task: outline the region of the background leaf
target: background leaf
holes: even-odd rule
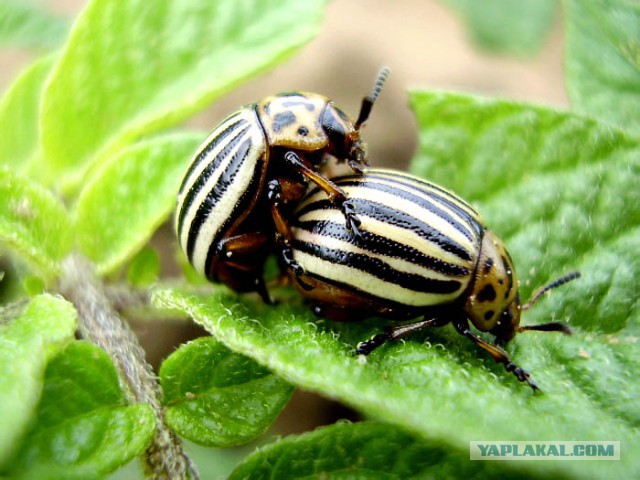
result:
[[[78,341],[72,343],[47,366],[44,389],[35,427],[29,434],[14,466],[14,473],[35,478],[43,474],[48,478],[92,478],[112,471],[142,452],[149,443],[155,431],[155,418],[150,406],[143,404],[128,406],[119,385],[116,370],[105,352],[89,343]]]
[[[640,3],[630,0],[565,0],[566,45],[565,66],[568,94],[573,108],[578,111],[590,114],[629,130],[640,131],[640,27]]]
[[[127,271],[127,281],[133,286],[139,288],[148,287],[157,281],[160,271],[160,260],[157,251],[151,248],[144,248],[134,257]]]
[[[10,458],[14,454],[26,432],[35,413],[43,386],[45,368],[48,360],[73,339],[76,326],[76,313],[73,307],[67,302],[49,295],[34,297],[21,315],[5,324],[8,320],[3,318],[0,328],[0,412],[0,471],[4,470]]]
[[[478,46],[489,51],[520,56],[532,55],[539,50],[552,26],[558,4],[556,0],[520,0],[516,1],[494,0],[485,0],[481,2],[473,0],[444,0],[442,1],[456,11],[465,22],[472,40]]]
[[[491,478],[493,474],[503,478],[523,478],[520,472],[512,472],[496,467],[496,462],[470,462],[468,452],[453,451],[441,444],[432,444],[419,440],[393,425],[374,422],[363,422],[355,424],[342,423],[320,428],[310,433],[285,438],[261,448],[245,459],[231,474],[229,480],[269,479],[273,478],[284,479],[363,478],[392,479],[425,478]]]
[[[39,133],[38,128],[41,94],[47,77],[55,59],[55,54],[39,59],[22,72],[0,101],[0,129],[3,133],[0,137],[0,164],[14,166],[22,170],[35,155],[37,150]]]
[[[161,291],[155,299],[159,305],[183,310],[232,349],[255,359],[292,383],[337,399],[365,413],[398,425],[431,442],[439,442],[459,452],[468,452],[470,440],[586,440],[619,440],[627,451],[620,462],[607,462],[606,466],[592,462],[538,462],[534,474],[584,476],[595,478],[632,477],[640,473],[635,433],[640,415],[640,386],[633,374],[640,366],[637,342],[640,319],[636,297],[640,275],[640,198],[638,140],[619,131],[582,117],[543,108],[445,93],[413,92],[411,101],[421,128],[421,147],[412,169],[455,190],[464,197],[476,201],[492,229],[505,240],[522,278],[525,299],[533,287],[577,267],[584,277],[560,289],[525,316],[524,323],[569,319],[579,332],[571,338],[542,332],[519,335],[508,347],[515,362],[532,372],[545,394],[535,395],[448,326],[378,349],[365,359],[353,355],[355,345],[383,327],[379,321],[344,324],[329,322],[312,323],[313,317],[290,302],[276,308],[243,302],[219,288],[211,297],[201,298],[177,292]],[[509,465],[513,469],[528,470],[526,465]]]
[[[202,108],[249,76],[283,59],[316,33],[322,13],[323,1],[219,0],[204,2],[197,0],[169,1],[124,0],[116,3],[92,1],[78,19],[46,90],[43,105],[43,146],[47,160],[56,172],[79,172],[100,151],[107,157],[117,149],[141,135],[176,123]]]
[[[420,126],[420,148],[412,166],[414,173],[440,183],[476,203],[487,224],[508,246],[523,284],[524,299],[536,287],[571,270],[582,270],[583,278],[539,305],[527,315],[541,319],[552,318],[562,311],[577,325],[586,330],[613,333],[624,329],[631,336],[638,332],[640,312],[634,293],[640,286],[637,273],[640,269],[640,144],[637,138],[587,118],[507,101],[486,100],[460,94],[433,92],[413,92],[411,102]]]
[[[40,48],[41,49],[50,49],[64,41],[68,28],[67,22],[28,0],[3,0],[0,4],[0,45],[8,45]]]
[[[59,271],[61,261],[71,248],[73,235],[70,220],[64,206],[51,192],[24,177],[13,174],[8,168],[0,167],[0,223],[0,241],[5,243],[36,267],[49,274]]]
[[[265,432],[288,402],[293,391],[293,387],[248,358],[234,353],[211,337],[203,337],[184,345],[163,362],[160,372],[161,383],[163,388],[167,422],[177,433],[199,444],[221,448],[245,443]]]
[[[190,133],[165,135],[144,141],[126,148],[118,155],[95,172],[91,180],[82,191],[77,204],[77,227],[79,244],[85,255],[96,263],[99,271],[103,273],[114,270],[135,254],[151,237],[154,232],[174,209],[177,190],[189,159],[205,135]]]

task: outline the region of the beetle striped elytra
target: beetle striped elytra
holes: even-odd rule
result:
[[[388,341],[401,338],[417,330],[452,323],[458,332],[486,351],[521,381],[527,381],[534,390],[538,388],[527,372],[513,363],[501,345],[520,332],[530,330],[570,332],[568,325],[558,322],[520,327],[521,312],[529,308],[545,292],[580,276],[576,271],[538,290],[527,304],[521,305],[518,283],[512,261],[502,241],[486,227],[477,212],[464,200],[436,184],[402,172],[383,169],[370,169],[362,175],[335,178],[334,182],[347,193],[361,220],[359,236],[348,230],[338,210],[314,189],[299,204],[291,221],[292,240],[282,253],[284,264],[293,263],[289,271],[300,291],[313,302],[316,314],[338,320],[354,320],[377,315],[393,320],[423,319],[403,325],[392,327],[359,345],[356,352],[366,354]],[[496,336],[492,344],[471,331],[469,321],[479,330]]]
[[[325,155],[332,155],[340,162],[346,162],[357,173],[367,164],[366,148],[360,136],[360,128],[366,120],[389,72],[384,68],[379,74],[371,94],[363,99],[360,113],[355,123],[327,98],[318,94],[297,92],[276,95],[239,109],[216,127],[196,152],[185,174],[178,195],[175,226],[180,246],[195,269],[212,281],[224,283],[237,291],[257,291],[266,302],[270,301],[263,279],[263,264],[272,250],[276,231],[283,239],[290,236],[284,210],[303,196],[309,181],[315,183],[341,211],[350,229],[357,230],[357,218],[344,192],[321,173]]]

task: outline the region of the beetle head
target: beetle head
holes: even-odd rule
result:
[[[550,331],[558,331],[569,334],[572,332],[567,324],[560,322],[552,322],[536,325],[520,326],[521,315],[522,311],[527,310],[532,306],[548,291],[572,280],[579,277],[580,273],[574,272],[566,275],[538,289],[527,303],[522,306],[519,292],[519,288],[512,260],[505,248],[503,242],[490,231],[485,231],[470,295],[466,298],[465,312],[475,326],[482,331],[488,331],[496,337],[496,343],[502,344],[512,339],[516,334],[527,330]]]
[[[368,164],[366,145],[361,138],[360,132],[363,125],[368,119],[373,106],[381,91],[389,72],[389,68],[383,67],[379,73],[371,93],[363,99],[358,117],[355,123],[352,123],[348,116],[334,105],[330,104],[326,108],[321,121],[323,128],[329,137],[332,148],[332,153],[339,159],[345,159],[354,171],[361,173]]]
[[[328,144],[327,153],[333,155],[340,161],[347,161],[350,167],[357,172],[361,172],[363,167],[368,164],[366,156],[366,147],[360,136],[360,131],[356,129],[351,119],[340,109],[330,102],[325,108],[321,120],[321,125],[328,138]]]
[[[502,241],[489,230],[485,230],[472,282],[464,306],[465,312],[474,325],[481,331],[491,331],[517,328],[520,320],[518,285],[512,260]]]

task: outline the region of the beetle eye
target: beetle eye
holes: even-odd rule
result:
[[[509,329],[513,325],[513,321],[514,321],[512,312],[511,308],[505,308],[500,315],[496,324],[496,330],[501,331],[505,329]]]

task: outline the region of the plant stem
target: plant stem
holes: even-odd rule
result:
[[[98,279],[90,262],[79,255],[72,255],[64,261],[64,273],[59,285],[60,292],[75,305],[79,315],[79,331],[81,335],[96,344],[110,355],[118,371],[121,384],[131,403],[146,403],[152,407],[156,417],[157,430],[151,445],[147,449],[144,456],[145,470],[150,478],[163,479],[199,478],[197,472],[176,434],[165,424],[164,409],[160,401],[161,390],[151,366],[146,361],[145,354],[135,334],[128,325],[118,314],[107,299],[102,282]]]
[[[24,299],[11,303],[7,305],[0,306],[0,326],[10,322],[12,320],[22,314],[22,313],[30,301]]]

